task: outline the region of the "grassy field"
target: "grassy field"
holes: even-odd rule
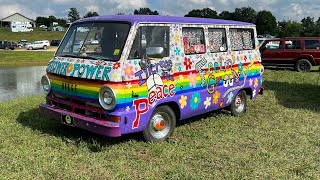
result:
[[[179,124],[172,138],[165,142],[151,144],[143,142],[140,135],[127,135],[120,138],[108,138],[89,133],[79,129],[65,126],[51,121],[38,114],[38,104],[45,101],[43,97],[30,97],[2,102],[0,104],[0,177],[12,179],[108,179],[113,178],[136,179],[140,178],[153,179],[246,179],[320,179],[320,80],[318,83],[319,72],[303,73],[297,73],[290,69],[267,69],[264,75],[265,94],[254,101],[249,101],[248,109],[245,115],[241,117],[232,117],[225,113],[212,113],[192,118]]]
[[[26,40],[28,40],[30,42],[38,40],[48,40],[50,41],[54,39],[62,39],[66,31],[62,32],[48,31],[44,31],[40,28],[36,28],[33,32],[11,32],[10,28],[0,28],[0,41],[3,40],[18,42],[23,39]]]
[[[0,51],[0,66],[6,66],[25,65],[46,65],[53,56],[55,52],[53,51],[18,51],[14,50],[16,51]]]

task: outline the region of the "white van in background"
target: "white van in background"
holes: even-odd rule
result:
[[[29,32],[33,31],[32,26],[29,22],[12,22],[10,28],[11,26],[11,31],[14,32]]]

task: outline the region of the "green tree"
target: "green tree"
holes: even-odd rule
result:
[[[78,10],[75,8],[70,8],[69,12],[68,13],[68,18],[70,22],[73,22],[81,18],[80,17]]]
[[[92,12],[90,11],[82,17],[85,17],[83,18],[92,17],[98,16],[100,15],[96,12]]]
[[[278,22],[279,33],[278,36],[281,37],[299,37],[302,31],[302,27],[301,23],[293,21],[288,21],[282,20],[284,21]]]
[[[141,8],[138,10],[134,10],[134,15],[158,15],[160,14],[156,11],[152,11],[151,9],[147,8]]]
[[[208,18],[217,18],[219,17],[216,11],[209,8],[205,8],[201,10],[199,9],[195,9],[189,12],[187,12],[189,13],[184,16],[186,17],[193,17]]]
[[[315,36],[316,32],[314,31],[316,31],[315,27],[316,27],[314,22],[314,18],[312,18],[308,16],[307,18],[303,18],[301,22],[302,24],[302,29],[303,29],[301,33],[301,36],[304,37],[310,37]]]
[[[48,28],[50,25],[49,18],[45,17],[42,17],[40,16],[36,18],[36,22],[37,26],[44,25],[46,25]]]
[[[320,17],[319,17],[315,24],[314,36],[319,37],[320,35]]]
[[[242,7],[240,8],[236,8],[234,14],[234,20],[241,21],[245,22],[254,23],[256,22],[256,18],[257,14],[255,10],[253,8],[249,7]]]
[[[257,13],[256,20],[256,25],[258,34],[268,34],[275,35],[277,32],[277,23],[276,19],[270,11],[260,11]]]
[[[219,14],[219,18],[221,19],[230,20],[234,20],[234,13],[227,11],[223,11]]]

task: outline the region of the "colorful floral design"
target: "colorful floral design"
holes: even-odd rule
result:
[[[179,78],[181,81],[184,80],[184,76],[183,75],[179,75]]]
[[[205,109],[207,109],[211,104],[211,99],[213,98],[210,97],[206,97],[206,101],[204,101]]]
[[[113,64],[113,69],[117,69],[120,68],[120,62],[117,62]]]
[[[182,71],[182,67],[180,65],[178,68],[179,73],[180,72]]]
[[[224,99],[222,99],[219,105],[219,108],[222,108],[224,105]]]
[[[218,104],[219,99],[221,95],[217,90],[216,92],[213,96],[213,102],[214,104]]]
[[[180,56],[180,50],[177,46],[174,51],[176,55],[176,56]]]
[[[193,92],[192,98],[190,100],[190,106],[192,110],[193,110],[197,109],[201,101],[200,94],[199,92],[195,92],[194,94]]]
[[[191,69],[192,61],[191,63],[190,58],[185,57],[184,59],[184,63],[186,70],[187,70]]]
[[[256,88],[255,90],[254,88],[252,96],[255,97],[257,94]]]
[[[131,89],[132,86],[130,82],[127,82],[126,85],[127,88],[130,89]]]
[[[234,96],[233,92],[230,92],[228,96],[227,104],[230,104],[232,101]]]
[[[181,109],[185,109],[184,108],[187,104],[187,96],[184,96],[182,95],[179,101],[179,102],[181,106],[180,105]]]
[[[257,78],[254,80],[254,88],[257,88],[259,84],[259,82]]]
[[[250,77],[249,81],[249,85],[252,86],[253,85],[253,81]]]
[[[188,77],[189,81],[190,81],[189,85],[191,86],[189,87],[194,87],[195,89],[196,85],[197,81],[198,81],[196,77],[196,74],[195,74],[191,72],[190,73]]]
[[[175,41],[178,43],[180,39],[179,35],[177,33],[175,36]]]
[[[132,78],[130,77],[134,76],[133,66],[131,66],[127,64],[126,64],[123,70],[124,70],[124,74],[128,77],[126,78]]]

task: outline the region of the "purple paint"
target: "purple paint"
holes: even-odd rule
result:
[[[100,22],[113,21],[130,22],[133,26],[139,23],[175,23],[200,24],[207,24],[228,25],[233,25],[250,26],[254,26],[256,25],[250,23],[237,21],[224,20],[220,19],[203,18],[185,17],[168,16],[148,15],[112,15],[108,16],[101,16],[86,18],[77,21],[74,23],[85,22],[89,22],[96,21]]]

